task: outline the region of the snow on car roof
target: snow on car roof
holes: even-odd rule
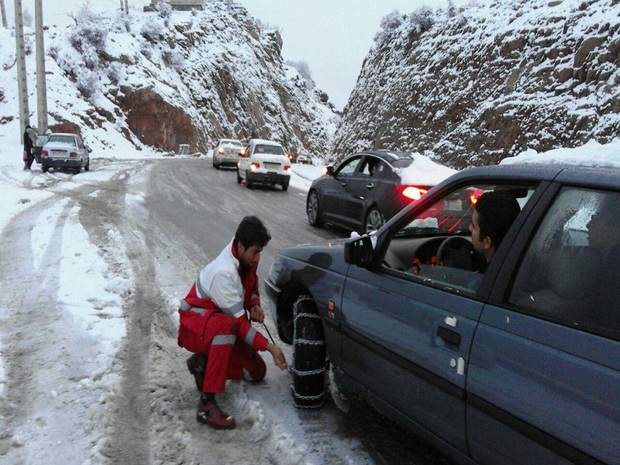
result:
[[[620,139],[615,139],[611,142],[604,145],[594,141],[589,141],[585,145],[574,148],[563,148],[553,149],[546,152],[539,153],[532,149],[530,149],[516,156],[503,159],[499,165],[524,164],[564,164],[593,167],[605,167],[620,168]]]
[[[415,152],[410,154],[413,161],[408,167],[394,170],[401,176],[401,183],[407,185],[417,185],[432,186],[437,184],[458,171],[436,162],[427,156]]]

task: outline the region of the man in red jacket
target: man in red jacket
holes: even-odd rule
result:
[[[218,257],[203,269],[180,306],[180,323],[177,343],[194,354],[187,361],[188,368],[195,378],[196,384],[201,396],[197,409],[197,421],[207,424],[215,428],[235,428],[235,419],[220,409],[215,399],[215,394],[224,392],[227,379],[259,381],[266,376],[266,365],[257,351],[270,351],[275,364],[281,369],[287,368],[287,362],[281,349],[270,342],[252,326],[250,321],[264,322],[264,313],[261,307],[256,270],[259,262],[261,252],[272,238],[260,219],[254,216],[246,216],[240,223],[233,239],[223,250]],[[248,310],[250,319],[245,315]]]

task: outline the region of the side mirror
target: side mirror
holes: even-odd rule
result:
[[[334,174],[334,167],[331,165],[327,165],[325,169],[325,174],[330,175],[328,176],[333,176]]]
[[[347,241],[344,247],[345,256],[344,256],[346,263],[357,265],[363,267],[368,267],[372,264],[373,258],[373,252],[374,250],[372,240],[370,236],[365,235]]]

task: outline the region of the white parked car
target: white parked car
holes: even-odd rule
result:
[[[41,151],[41,168],[43,172],[47,172],[51,167],[55,170],[70,170],[79,173],[83,167],[86,172],[90,170],[90,162],[89,155],[90,149],[78,135],[69,133],[51,133]]]
[[[247,148],[240,153],[240,158],[237,165],[237,182],[241,184],[244,180],[249,189],[256,183],[273,185],[280,184],[285,192],[288,188],[292,170],[290,161],[286,155],[282,146],[278,143],[271,141],[259,139],[251,139]]]

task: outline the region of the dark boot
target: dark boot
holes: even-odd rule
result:
[[[197,389],[201,393],[206,369],[206,363],[207,359],[205,355],[199,353],[195,353],[186,360],[187,366],[191,374],[194,376]]]
[[[196,418],[198,422],[205,424],[217,429],[233,429],[236,425],[235,419],[220,409],[214,398],[206,403],[200,401],[197,407],[197,411]]]

